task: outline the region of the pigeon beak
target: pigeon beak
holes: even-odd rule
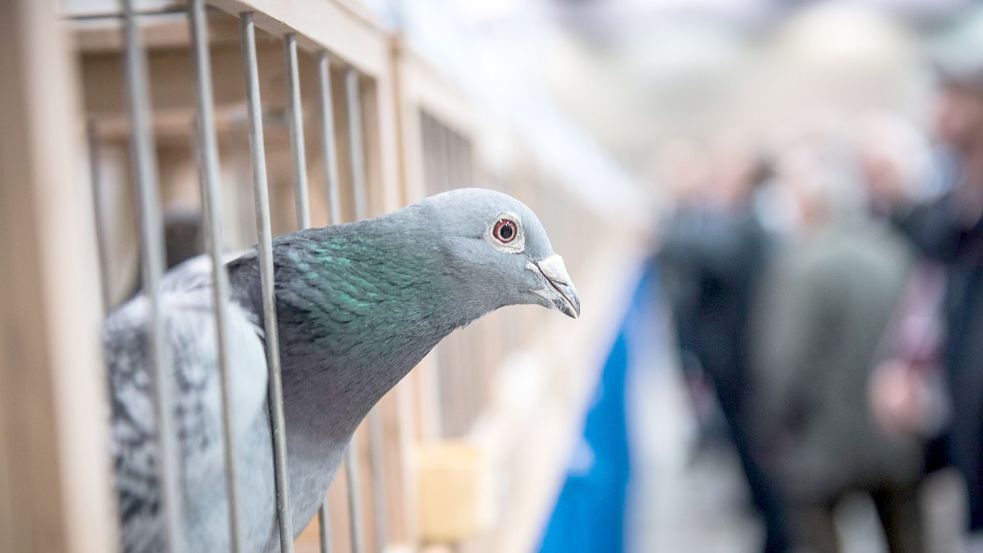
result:
[[[535,292],[550,301],[554,308],[575,319],[579,317],[581,309],[580,299],[565,266],[562,258],[558,255],[553,255],[540,261],[530,263],[528,268],[542,275],[548,284],[547,288]]]

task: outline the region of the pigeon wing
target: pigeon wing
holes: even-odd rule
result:
[[[149,338],[150,304],[142,295],[129,302],[111,315],[104,324],[103,333],[110,385],[112,431],[111,444],[122,529],[123,551],[157,550],[161,538],[160,493],[157,469],[160,458],[157,446],[156,419],[152,393],[153,387],[152,358]],[[165,339],[172,368],[175,427],[180,452],[178,466],[185,496],[222,475],[222,451],[220,381],[209,263],[197,258],[178,267],[164,278],[161,289],[161,302],[165,327]],[[231,375],[231,397],[236,438],[240,438],[264,411],[267,371],[261,332],[255,323],[255,315],[229,302],[227,321]]]

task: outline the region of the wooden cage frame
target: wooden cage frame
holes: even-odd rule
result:
[[[11,0],[0,28],[0,69],[18,85],[0,87],[0,112],[11,124],[0,132],[0,219],[5,285],[0,288],[0,322],[4,339],[0,368],[0,551],[112,551],[115,537],[108,465],[99,444],[106,440],[100,424],[104,396],[97,322],[100,316],[92,200],[84,186],[69,186],[85,173],[84,118],[77,92],[97,79],[104,87],[122,89],[121,77],[94,65],[82,71],[72,65],[70,39],[78,52],[118,52],[122,46],[113,34],[64,24],[65,19],[86,16],[85,0],[72,0],[68,13],[54,0]],[[473,103],[419,55],[352,1],[326,0],[304,4],[287,0],[207,0],[209,8],[233,15],[253,11],[256,27],[273,36],[294,35],[301,52],[329,52],[332,62],[353,68],[361,77],[361,112],[365,131],[368,216],[387,212],[425,196],[425,147],[420,114],[425,112],[478,146],[482,138]],[[534,319],[541,331],[521,362],[538,373],[536,401],[520,403],[492,396],[465,439],[487,450],[497,470],[508,472],[512,509],[499,513],[495,525],[459,543],[462,551],[520,552],[533,549],[556,495],[603,352],[616,322],[613,314],[591,318],[573,326]],[[416,457],[419,445],[440,441],[440,406],[435,356],[431,355],[376,406],[386,447],[384,504],[387,524],[383,545],[369,539],[373,551],[416,551],[426,547],[417,515],[419,496]],[[576,278],[589,304],[617,306],[630,283],[641,251],[629,225],[599,216],[594,224],[606,237],[587,273]],[[346,483],[339,477],[329,492],[333,551],[349,551]],[[114,116],[119,97],[86,102],[89,121],[100,108],[99,132],[119,138],[130,132],[124,117]],[[155,111],[154,132],[165,134],[190,123],[186,115]],[[149,45],[187,45],[188,39],[179,29],[146,36]],[[516,173],[533,172],[535,179],[518,179],[523,187],[537,187],[551,176],[532,159]],[[375,506],[369,479],[361,480],[364,519],[371,522]],[[297,540],[297,551],[317,551],[316,522]],[[371,461],[365,424],[354,438],[363,467]],[[166,9],[182,2],[147,0]],[[493,323],[474,332],[495,333]],[[151,76],[151,89],[163,85]]]

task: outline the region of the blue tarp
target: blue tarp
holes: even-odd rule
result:
[[[631,472],[626,405],[627,385],[631,363],[629,341],[632,328],[652,306],[651,295],[656,281],[654,271],[650,263],[639,281],[606,359],[591,403],[586,414],[581,440],[572,455],[567,476],[541,542],[540,553],[619,553],[624,551],[625,537],[626,501]]]

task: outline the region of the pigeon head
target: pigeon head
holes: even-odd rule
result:
[[[469,299],[476,304],[492,309],[509,305],[534,304],[557,310],[575,319],[580,315],[580,300],[561,257],[554,252],[544,228],[536,215],[521,202],[505,194],[489,190],[472,188],[454,190],[430,197],[419,204],[423,215],[421,219],[428,228],[428,235],[435,235],[446,270],[468,289]]]

